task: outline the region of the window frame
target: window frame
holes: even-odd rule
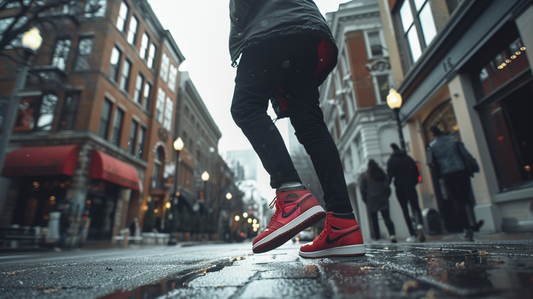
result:
[[[63,71],[65,71],[67,67],[67,64],[70,52],[72,45],[72,40],[68,37],[58,37],[55,41],[55,43],[51,57],[50,64],[52,66],[54,66],[59,69]],[[62,46],[66,49],[66,53],[58,53],[58,46],[59,46],[61,42],[64,42],[69,44],[67,46],[63,45]],[[63,66],[61,66],[60,62],[63,62]]]
[[[375,29],[371,30],[364,30],[366,48],[367,50],[367,55],[369,59],[374,59],[389,56],[388,52],[385,46],[386,44],[385,38],[384,38],[383,34],[382,29]],[[382,52],[381,55],[374,55],[372,52],[372,46],[370,42],[370,34],[372,34],[373,33],[377,33],[380,44],[379,44],[381,52]]]
[[[57,131],[73,131],[75,127],[76,119],[77,114],[79,105],[81,92],[77,91],[70,91],[65,93],[63,101],[59,118],[59,122]],[[67,102],[70,97],[73,103],[69,104]]]
[[[139,72],[137,78],[136,77],[135,90],[133,100],[140,105],[142,105],[142,101],[144,97],[143,92],[143,91],[145,84],[145,79],[141,72]],[[139,86],[140,83],[140,88]]]
[[[158,123],[162,124],[163,122],[164,113],[165,99],[166,96],[164,90],[160,87],[158,91],[157,101],[156,105],[156,109],[155,118]]]
[[[148,56],[146,62],[148,67],[152,69],[154,69],[155,63],[155,59],[157,50],[157,46],[152,42],[149,49]],[[152,50],[153,48],[153,52]]]
[[[153,88],[151,83],[146,80],[143,91],[143,108],[147,111],[149,111],[150,100],[152,91]]]
[[[128,146],[128,152],[133,156],[135,156],[137,144],[139,122],[134,119],[132,119],[130,127],[130,132]]]
[[[128,42],[130,44],[135,47],[137,40],[137,34],[139,26],[139,22],[138,18],[134,15],[133,14],[129,21],[128,30],[126,39]],[[132,25],[135,23],[133,30],[132,29]]]
[[[399,42],[404,50],[407,66],[406,71],[419,60],[422,56],[426,48],[428,48],[438,35],[439,31],[437,28],[433,11],[433,5],[431,0],[423,0],[424,4],[420,6],[420,10],[417,10],[415,0],[403,0],[397,7],[394,12],[396,27],[400,38]],[[433,22],[435,33],[431,41],[427,42],[425,38],[424,31],[420,18],[421,13],[428,4]],[[408,30],[405,31],[402,17],[400,12],[402,8],[407,2],[411,13],[412,22],[411,22]],[[410,40],[410,37],[416,37],[419,53],[413,51]],[[416,35],[410,36],[413,29],[416,30]],[[415,54],[419,55],[415,58]]]
[[[122,136],[122,129],[124,121],[125,111],[123,110],[119,107],[118,106],[115,110],[115,114],[113,122],[113,126],[112,131],[111,138],[110,142],[114,144],[118,147],[120,147],[120,140]]]
[[[99,126],[97,134],[100,137],[106,140],[108,140],[109,136],[109,128],[111,121],[111,117],[113,109],[114,103],[110,100],[106,98],[104,98],[102,109],[100,117]],[[109,110],[105,119],[104,115],[104,109],[106,105],[109,105]],[[105,123],[105,132],[103,129],[102,124]]]
[[[144,60],[146,63],[149,52],[148,52],[150,48],[151,44],[151,40],[150,37],[146,31],[142,34],[140,49],[139,54],[140,58]],[[146,40],[146,45],[145,43]]]
[[[114,47],[111,54],[110,61],[110,67],[109,76],[114,82],[118,82],[118,77],[121,72],[120,71],[120,62],[122,58],[122,51],[116,46],[114,46]],[[115,64],[113,63],[113,59],[115,51],[118,53],[118,58],[115,60],[117,60]]]
[[[129,83],[131,76],[132,62],[128,59],[126,58],[123,63],[121,74],[120,85],[119,85],[121,89],[127,93],[128,93]]]
[[[84,36],[78,38],[78,43],[77,47],[75,61],[74,59],[73,71],[85,71],[90,69],[90,58],[92,53],[92,49],[94,44],[94,36]],[[90,48],[88,53],[81,53],[80,48],[81,45],[83,41],[88,41],[86,40],[90,40],[91,42]],[[85,66],[79,68],[81,59],[86,62]]]
[[[128,21],[128,17],[130,10],[130,8],[126,1],[121,1],[121,6],[120,4],[119,12],[117,17],[117,21],[115,24],[119,31],[127,34],[129,28]],[[124,6],[125,8],[125,16],[122,16],[123,8]],[[119,26],[119,22],[120,20],[121,24]]]
[[[163,82],[167,83],[168,81],[169,70],[170,64],[170,57],[165,53],[163,53],[162,57],[160,73],[160,76],[163,81]]]
[[[174,104],[171,98],[170,97],[166,97],[165,107],[163,121],[163,127],[169,131],[171,131],[172,117]]]
[[[86,2],[85,9],[84,17],[87,18],[100,17],[104,17],[107,9],[107,0],[90,0]],[[90,9],[90,5],[91,5],[95,4],[100,5],[102,2],[103,4],[96,12],[90,13],[86,12]]]
[[[144,151],[144,144],[146,140],[146,136],[147,128],[141,124],[140,125],[138,132],[139,135],[137,139],[137,157],[143,160],[147,160],[143,157]]]

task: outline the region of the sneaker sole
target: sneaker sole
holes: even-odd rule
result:
[[[336,256],[362,256],[366,253],[365,249],[364,244],[359,244],[357,245],[351,245],[335,247],[318,251],[310,252],[305,252],[299,251],[299,256],[306,258],[316,258]]]
[[[255,244],[253,246],[253,253],[261,253],[269,251],[282,245],[303,230],[323,219],[327,215],[321,206],[314,206],[284,226],[275,231]]]

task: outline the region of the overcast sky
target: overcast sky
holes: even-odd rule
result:
[[[228,47],[229,27],[229,0],[148,0],[163,26],[171,32],[176,42],[186,59],[179,69],[183,71],[188,71],[192,81],[209,110],[214,120],[222,133],[222,137],[219,142],[219,151],[223,158],[226,151],[241,149],[251,149],[251,146],[238,127],[234,124],[229,111],[233,93],[235,70],[231,65]],[[348,2],[348,0],[314,0],[324,16],[327,12],[337,11],[340,3]],[[262,173],[260,179],[260,186],[266,181],[266,185],[261,188],[263,197],[269,198],[273,192],[269,192],[267,173]],[[282,120],[275,123],[286,139],[287,133],[287,122]]]

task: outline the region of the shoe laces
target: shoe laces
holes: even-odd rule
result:
[[[277,197],[273,197],[275,198],[269,203],[269,208],[272,209],[275,207],[276,208],[274,213],[272,216],[268,226],[276,219],[278,215],[281,211],[282,210],[280,205],[278,201],[277,202]]]

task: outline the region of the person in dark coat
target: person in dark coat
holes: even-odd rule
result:
[[[324,121],[322,111],[319,105],[319,87],[336,65],[338,57],[338,48],[326,22],[313,0],[285,0],[269,1],[247,0],[230,0],[231,30],[229,40],[229,47],[232,64],[237,70],[231,113],[233,118],[253,147],[270,177],[270,186],[276,190],[276,198],[271,205],[276,207],[276,212],[266,229],[253,241],[253,252],[258,253],[276,248],[307,227],[327,216],[325,233],[330,232],[328,223],[339,229],[349,229],[349,235],[319,250],[317,240],[312,247],[306,246],[301,248],[300,255],[306,257],[330,256],[335,254],[350,255],[364,255],[364,247],[360,230],[351,228],[358,227],[351,206],[338,150]],[[323,190],[327,215],[316,200],[303,186],[279,131],[266,112],[270,101],[278,118],[288,117],[295,130],[295,134],[310,156]],[[295,221],[290,226],[280,211],[291,211],[297,205]],[[308,204],[299,204],[304,199]]]
[[[377,213],[380,211],[389,232],[391,242],[396,244],[395,230],[394,225],[390,217],[389,208],[389,197],[391,193],[390,184],[385,173],[373,159],[369,159],[368,164],[367,171],[361,176],[360,189],[363,201],[366,203],[368,211],[370,212],[374,234],[374,239],[379,240],[380,238],[380,232]]]
[[[419,206],[418,197],[416,186],[418,183],[419,171],[415,161],[402,150],[394,142],[390,146],[394,150],[387,163],[387,173],[390,182],[394,179],[395,191],[398,200],[402,209],[405,220],[411,236],[407,238],[407,242],[425,242],[425,236],[423,230],[423,225],[421,211]],[[408,204],[410,205],[411,211],[414,215],[417,224],[416,231],[412,224],[411,217],[408,208]]]
[[[60,212],[59,227],[59,232],[60,236],[54,248],[55,252],[60,252],[62,247],[63,247],[66,239],[67,238],[68,230],[70,226],[70,205],[67,201],[67,203],[63,203],[58,205],[58,211]]]
[[[472,156],[466,149],[463,143],[456,138],[452,136],[447,135],[435,125],[430,128],[430,130],[436,138],[428,145],[434,158],[432,166],[438,174],[438,176],[443,178],[446,188],[450,194],[461,225],[464,231],[463,237],[469,241],[473,241],[473,231],[478,229],[484,224],[483,220],[476,222],[473,211],[473,201],[470,197],[471,191],[471,177],[473,173],[479,171],[479,167]],[[468,170],[467,161],[473,161],[477,170]]]

